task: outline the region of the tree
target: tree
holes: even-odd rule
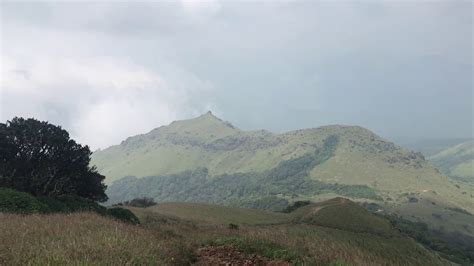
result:
[[[97,172],[96,167],[89,167],[91,152],[89,147],[80,145],[70,138],[68,132],[60,127],[34,119],[15,118],[5,124],[0,123],[0,187],[7,187],[30,193],[37,196],[50,196],[73,195],[97,201],[104,201],[108,199],[105,193],[106,186],[102,183],[105,177]]]

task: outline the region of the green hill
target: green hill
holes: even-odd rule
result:
[[[361,127],[336,125],[274,134],[267,131],[243,131],[216,117],[210,112],[196,118],[176,122],[153,130],[149,133],[128,138],[120,144],[94,153],[91,161],[106,178],[110,203],[128,200],[142,196],[150,196],[161,202],[175,201],[212,203],[272,210],[282,209],[292,202],[298,200],[321,200],[341,196],[361,201],[372,201],[397,207],[408,205],[409,195],[431,193],[442,208],[458,208],[474,213],[474,185],[456,181],[440,174],[422,155],[402,148]],[[445,228],[451,228],[447,219]]]
[[[472,140],[472,138],[433,138],[423,139],[415,138],[417,139],[411,138],[402,138],[396,142],[400,144],[400,145],[404,147],[414,151],[421,152],[425,157],[429,157],[434,155],[446,149],[465,142]]]
[[[131,208],[140,218],[144,225],[150,227],[156,226],[169,229],[181,224],[195,229],[192,236],[198,238],[211,245],[232,245],[244,251],[253,250],[265,251],[268,245],[281,251],[267,252],[267,254],[292,254],[301,260],[297,261],[312,265],[331,265],[336,262],[359,265],[374,264],[389,264],[408,265],[415,264],[446,265],[450,263],[423,248],[411,238],[425,232],[415,227],[406,227],[400,234],[400,228],[393,226],[389,220],[382,216],[372,214],[357,204],[345,198],[335,198],[323,202],[311,203],[298,208],[289,213],[275,213],[251,209],[227,207],[208,204],[184,203],[163,203],[149,208]],[[459,261],[464,261],[474,247],[469,247],[460,255],[459,251],[436,249],[442,251],[441,255]],[[227,228],[229,224],[235,224],[234,229],[222,230],[223,226]],[[446,245],[444,241],[437,242],[438,246]]]
[[[166,203],[146,208],[130,208],[140,219],[140,225],[130,225],[89,213],[42,215],[21,215],[0,213],[0,258],[3,264],[10,265],[48,264],[137,265],[221,265],[236,264],[269,265],[326,265],[450,265],[451,263],[443,258],[444,254],[435,252],[422,246],[411,238],[395,230],[388,221],[372,214],[347,199],[338,198],[331,200],[307,205],[289,213],[274,213],[252,209],[234,208],[206,204],[184,203]],[[371,226],[376,226],[379,230],[375,232]]]
[[[446,149],[428,158],[433,164],[436,167],[444,174],[457,179],[466,181],[470,182],[474,182],[474,139],[454,146]]]

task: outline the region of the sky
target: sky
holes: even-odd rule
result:
[[[14,2],[0,1],[0,119],[2,123],[16,116],[31,117],[61,125],[79,142],[95,149],[117,144],[129,136],[143,133],[176,120],[191,118],[211,110],[214,114],[244,130],[266,129],[276,132],[334,124],[361,125],[388,139],[417,138],[468,138],[473,136],[473,5],[471,1],[263,1],[164,1],[120,2],[111,0],[91,2],[55,1]]]

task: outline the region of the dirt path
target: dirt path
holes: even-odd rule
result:
[[[203,247],[198,250],[198,261],[194,265],[202,266],[205,265],[230,265],[249,266],[260,265],[283,266],[288,266],[292,264],[284,261],[278,260],[273,260],[254,254],[246,254],[235,249],[235,248],[228,246],[211,247]]]

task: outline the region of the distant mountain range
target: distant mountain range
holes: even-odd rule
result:
[[[350,198],[354,200],[375,202],[389,210],[412,219],[442,226],[447,229],[474,233],[474,220],[470,214],[474,212],[474,185],[452,179],[442,174],[421,154],[400,147],[359,126],[334,125],[275,134],[267,131],[243,131],[209,112],[194,119],[179,121],[154,129],[148,133],[127,138],[121,144],[93,153],[92,162],[105,177],[109,187],[107,192],[111,203],[127,200],[140,196],[150,196],[160,201],[206,202],[274,210],[283,208],[294,200],[322,200],[338,196]],[[432,223],[434,209],[444,215],[465,215],[457,222],[442,218],[443,222]],[[459,209],[467,213],[452,211]]]

